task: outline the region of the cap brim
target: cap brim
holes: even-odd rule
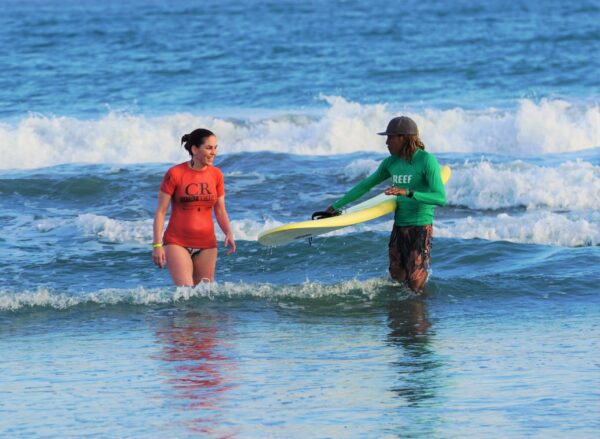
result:
[[[384,135],[388,136],[393,135],[402,135],[406,136],[415,135],[419,135],[417,134],[401,133],[385,132],[376,133],[379,135]]]

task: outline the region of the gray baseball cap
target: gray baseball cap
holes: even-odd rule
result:
[[[418,128],[415,122],[410,118],[405,116],[402,116],[391,119],[388,125],[386,131],[378,133],[380,135],[418,135]]]

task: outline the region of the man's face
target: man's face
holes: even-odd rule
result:
[[[403,147],[404,143],[404,137],[401,135],[388,135],[387,137],[386,144],[391,155],[400,155],[400,153]]]

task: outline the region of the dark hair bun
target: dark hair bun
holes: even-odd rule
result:
[[[184,147],[192,156],[191,147],[194,146],[201,146],[207,138],[215,135],[212,131],[205,129],[200,128],[194,130],[190,133],[183,136],[181,141],[183,145],[185,143]]]

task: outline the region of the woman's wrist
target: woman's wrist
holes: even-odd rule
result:
[[[153,243],[152,245],[153,249],[163,248],[163,244],[161,243]]]

